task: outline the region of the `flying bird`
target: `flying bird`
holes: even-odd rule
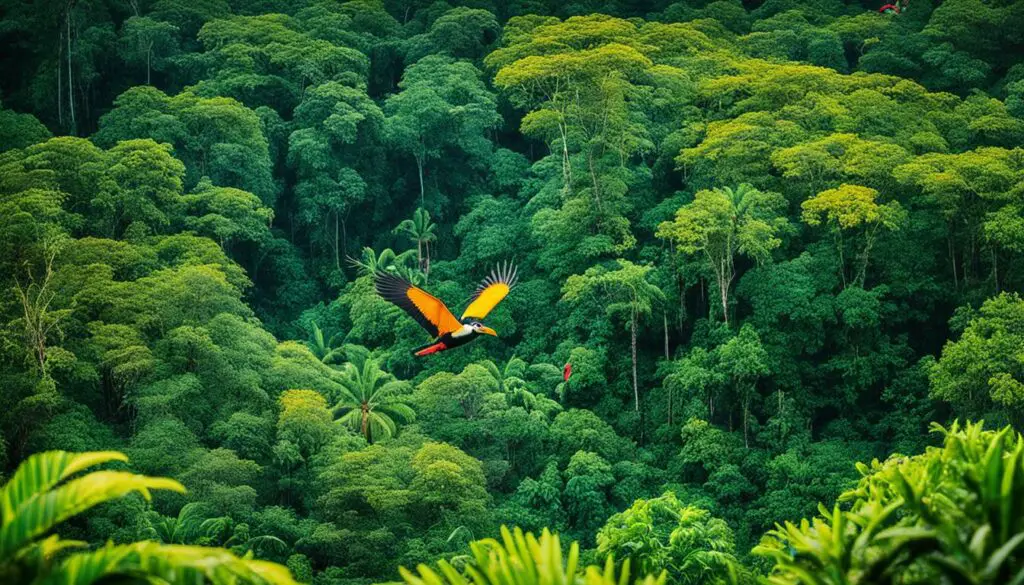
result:
[[[483,280],[471,296],[461,319],[456,317],[443,302],[397,275],[378,270],[374,275],[375,288],[380,296],[404,310],[434,337],[433,341],[412,351],[415,356],[423,356],[465,345],[481,335],[497,336],[496,332],[480,322],[508,295],[517,282],[517,268],[507,262],[494,269],[489,276]]]

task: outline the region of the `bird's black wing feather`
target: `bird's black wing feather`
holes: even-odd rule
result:
[[[374,273],[374,282],[377,293],[383,298],[396,305],[416,320],[427,332],[436,337],[459,328],[461,324],[441,301],[396,275],[381,271]]]

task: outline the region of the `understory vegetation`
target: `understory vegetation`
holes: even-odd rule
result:
[[[579,585],[1024,583],[1024,373],[1024,3],[1007,0],[915,0],[881,13],[882,0],[568,0],[72,0],[59,2],[0,0],[0,534],[0,582],[88,584],[110,573],[142,579],[357,585],[405,580],[409,585]],[[509,260],[518,266],[518,285],[485,320],[499,335],[422,358],[410,353],[429,340],[417,323],[374,292],[373,273],[395,273],[458,308],[494,267]]]

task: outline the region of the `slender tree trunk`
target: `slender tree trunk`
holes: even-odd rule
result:
[[[664,345],[664,351],[666,362],[670,359],[668,326],[667,311],[666,309],[663,313]],[[670,384],[668,390],[668,424],[671,425],[673,421],[673,390]]]
[[[721,301],[721,305],[723,313],[723,321],[727,326],[729,322],[728,313],[728,293],[727,284],[723,282],[722,286],[720,287]]]
[[[425,198],[424,175],[424,159],[420,156],[415,156],[416,160],[418,173],[421,201],[421,208],[425,208]]]
[[[334,215],[334,252],[336,267],[336,269],[340,271],[340,251],[339,228],[339,214],[337,210],[335,210]]]
[[[854,284],[863,288],[866,278],[866,273],[869,262],[870,254],[873,247],[873,243],[875,239],[875,233],[880,225],[876,223],[873,228],[868,228],[865,235],[865,245],[862,257],[862,261],[858,273],[854,282]]]
[[[631,335],[632,369],[632,378],[635,401],[635,409],[639,414],[638,374],[637,376],[637,327],[638,315],[634,310],[631,316]]]
[[[66,16],[67,52],[68,88],[69,104],[69,108],[71,127],[71,132],[73,135],[77,133],[74,105],[72,68],[70,16],[73,3],[68,5]]]
[[[146,75],[146,84],[151,86],[151,66],[152,44],[147,48],[146,59],[146,64],[147,68]]]
[[[669,335],[667,315],[667,311],[663,311],[663,318],[664,340],[664,351],[665,359],[669,360],[670,358]]]
[[[372,443],[372,441],[369,432],[369,410],[368,406],[365,402],[361,404],[361,432],[363,436],[367,439],[368,443]]]
[[[558,126],[561,135],[562,149],[562,162],[563,170],[564,190],[567,195],[571,189],[572,175],[571,165],[567,143],[567,129],[564,121],[559,121]]]
[[[728,316],[728,304],[729,284],[728,270],[724,257],[719,263],[717,273],[717,277],[719,288],[723,322],[728,325],[729,321]]]
[[[62,81],[63,77],[62,72],[61,63],[63,55],[63,33],[58,29],[58,46],[56,67],[55,67],[57,79],[57,102],[58,122],[60,127],[63,127],[63,86]]]
[[[955,291],[959,289],[957,265],[956,264],[955,247],[952,230],[953,226],[951,224],[949,227],[948,246],[954,282]]]

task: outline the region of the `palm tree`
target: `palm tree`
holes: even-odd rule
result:
[[[369,352],[364,348],[349,345],[344,348],[350,360],[341,370],[342,396],[333,409],[341,422],[364,436],[371,444],[375,438],[392,438],[397,430],[396,419],[401,422],[410,422],[415,419],[415,413],[411,407],[406,404],[400,394],[405,387],[406,383],[383,371],[375,360],[369,357]]]
[[[341,333],[333,335],[330,340],[326,342],[322,331],[316,322],[311,322],[313,336],[313,340],[307,344],[312,352],[322,363],[327,364],[333,363],[340,358],[343,353],[342,348],[338,346],[338,342],[342,337]]]
[[[200,532],[201,526],[205,519],[201,512],[202,503],[193,502],[183,506],[176,517],[168,517],[160,516],[156,521],[150,521],[148,526],[144,532],[149,539],[169,544],[188,544],[193,542],[194,536]]]
[[[279,538],[271,535],[251,536],[248,523],[236,524],[230,516],[223,516],[207,518],[202,514],[203,503],[193,502],[182,507],[177,517],[160,517],[155,521],[151,521],[145,532],[150,539],[169,544],[214,544],[231,550],[237,554],[243,555],[250,551],[263,555],[267,553],[282,554],[288,550],[288,545]]]
[[[436,225],[430,219],[429,213],[421,207],[415,211],[412,219],[403,220],[394,231],[405,233],[417,243],[417,265],[429,279],[430,263],[430,243],[437,240]]]
[[[400,268],[405,267],[406,263],[411,256],[413,250],[409,250],[401,253],[395,253],[392,249],[388,248],[384,249],[379,255],[370,247],[363,247],[360,259],[349,258],[349,263],[358,268],[360,273],[366,275],[371,275],[379,271],[387,271],[398,272]]]
[[[127,457],[117,452],[74,453],[51,451],[31,456],[21,464],[7,483],[0,487],[0,582],[13,584],[55,582],[77,585],[90,585],[112,577],[136,577],[145,581],[175,583],[186,582],[220,584],[296,585],[287,568],[274,563],[241,558],[224,549],[145,541],[126,544],[107,543],[104,547],[67,554],[69,550],[88,546],[85,542],[61,539],[57,534],[46,535],[59,524],[98,505],[134,493],[150,498],[150,490],[167,490],[184,493],[184,487],[175,480],[143,476],[124,471],[102,470],[79,475],[86,470],[109,462],[127,462]]]

